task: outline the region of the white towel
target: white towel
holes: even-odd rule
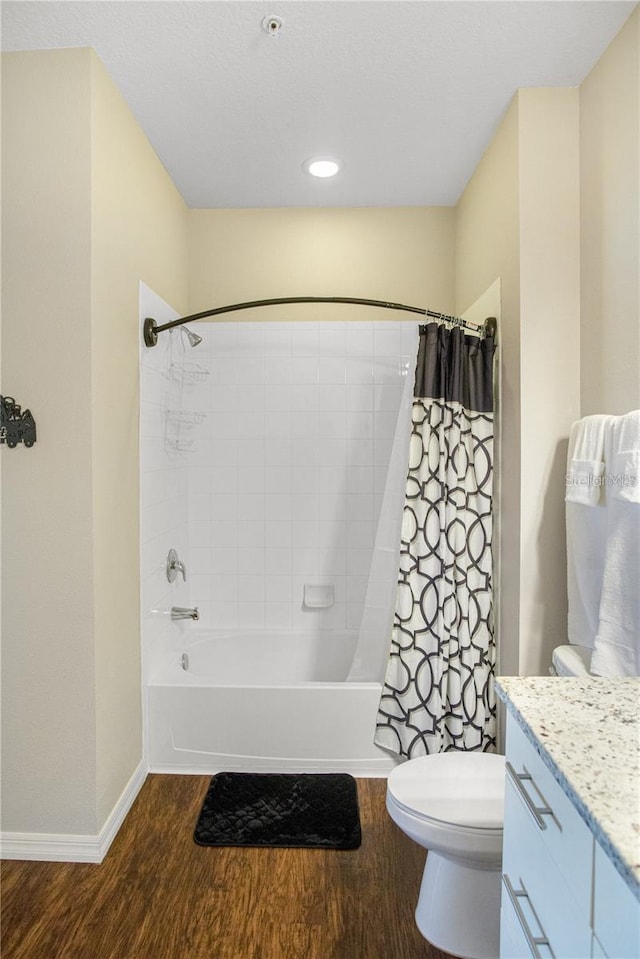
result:
[[[616,456],[614,465],[615,475],[618,485],[617,491],[619,496],[630,503],[640,504],[640,449],[623,451]]]
[[[591,673],[602,676],[640,676],[640,501],[635,470],[640,450],[640,410],[624,416],[616,417],[607,431],[605,451],[607,490],[607,533],[598,628],[591,663]]]
[[[600,502],[604,466],[604,445],[606,428],[611,417],[603,415],[587,416],[571,425],[565,496],[566,501],[594,507]]]
[[[604,440],[607,424],[614,418],[606,416],[591,416],[573,423],[570,434],[567,464],[566,511],[568,616],[568,638],[570,643],[593,649],[598,628],[600,601],[604,570],[606,535],[607,530],[606,489],[595,482],[596,475],[601,479],[604,472]],[[579,472],[576,462],[591,464],[583,472]]]
[[[619,418],[617,446],[613,463],[614,474],[611,480],[615,490],[622,499],[635,504],[640,504],[640,410],[635,410]]]

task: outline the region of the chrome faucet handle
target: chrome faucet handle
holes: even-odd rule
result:
[[[167,578],[170,583],[174,582],[178,574],[181,573],[185,582],[186,582],[186,567],[184,563],[180,561],[176,550],[172,548],[169,551],[166,562],[166,572]]]

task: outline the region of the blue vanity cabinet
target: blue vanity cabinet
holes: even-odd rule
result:
[[[500,959],[637,959],[640,955],[640,904],[561,784],[563,775],[554,775],[514,717],[509,714],[507,728],[507,774],[506,778]]]

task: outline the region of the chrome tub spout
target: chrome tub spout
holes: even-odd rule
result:
[[[172,607],[170,612],[172,620],[184,620],[188,619],[196,621],[199,620],[199,614],[198,607],[194,608]]]

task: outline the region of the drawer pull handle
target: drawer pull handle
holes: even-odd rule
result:
[[[545,959],[541,955],[538,946],[545,946],[553,959],[555,959],[555,955],[552,950],[548,939],[542,927],[524,886],[519,890],[515,890],[508,876],[503,873],[503,882],[510,900],[528,944],[532,954],[537,959]],[[532,933],[519,901],[521,899],[529,899],[529,905],[542,932],[542,936],[536,936]]]
[[[548,815],[555,819],[553,811],[549,806],[537,787],[531,775],[526,770],[522,773],[517,773],[511,763],[507,761],[506,766],[507,772],[513,783],[537,824],[541,830],[546,829],[546,824],[541,816]],[[531,781],[534,787],[543,800],[544,805],[540,806],[535,805],[533,801],[524,787],[523,781]]]

